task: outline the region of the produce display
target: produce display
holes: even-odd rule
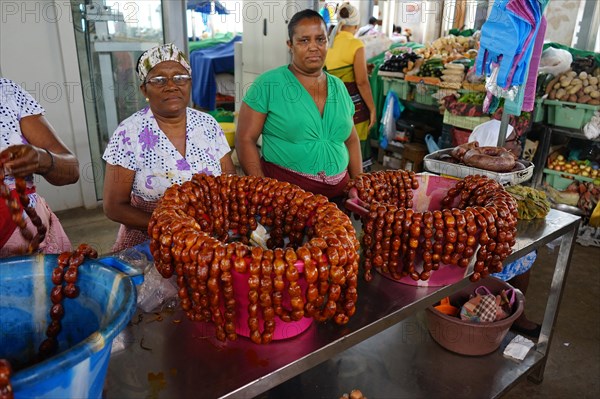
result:
[[[448,63],[444,65],[440,77],[442,81],[439,85],[442,88],[455,89],[459,89],[462,87],[462,83],[465,77],[465,66],[461,64],[457,63]]]
[[[474,175],[466,177],[449,190],[442,202],[442,209],[419,212],[412,209],[413,190],[419,188],[414,172],[396,171],[384,171],[360,175],[349,184],[348,190],[355,188],[361,201],[368,205],[368,211],[362,218],[363,228],[362,247],[364,256],[365,278],[370,281],[373,266],[397,280],[408,275],[414,280],[428,280],[433,272],[438,269],[441,263],[467,267],[475,254],[476,258],[472,280],[476,281],[490,274],[502,270],[502,261],[510,254],[515,243],[517,216],[517,202],[498,182],[484,176]],[[415,268],[417,259],[422,259],[422,272]]]
[[[429,45],[415,51],[418,54],[423,56],[423,58],[428,59],[437,56],[441,59],[443,63],[447,63],[457,59],[466,58],[474,59],[477,55],[477,51],[475,49],[478,39],[471,37],[449,35],[435,40]]]
[[[593,105],[600,105],[600,68],[597,68],[592,75],[585,71],[577,72],[572,70],[564,73],[556,77],[546,85],[546,93],[549,100],[556,100]]]
[[[524,165],[517,161],[516,157],[508,150],[502,147],[480,147],[478,142],[474,141],[456,146],[450,153],[450,155],[439,159],[447,162],[456,163],[460,163],[480,169],[502,173],[526,169]]]
[[[249,301],[247,321],[251,340],[256,343],[269,343],[273,337],[276,316],[285,321],[296,321],[308,316],[320,322],[332,319],[338,324],[345,324],[355,312],[357,297],[358,253],[359,243],[349,218],[324,196],[308,193],[294,185],[267,178],[228,175],[215,177],[197,174],[189,182],[168,188],[152,216],[148,228],[151,239],[150,247],[158,270],[165,279],[177,274],[181,306],[190,320],[213,322],[216,326],[216,335],[219,340],[236,340],[235,317],[236,294],[232,286],[232,273],[248,273]],[[249,236],[259,223],[269,229],[270,238],[266,242],[268,249],[248,246]],[[283,305],[284,293],[290,294],[291,310]],[[309,284],[304,295],[298,282],[302,277]],[[297,267],[299,262],[304,268],[303,276],[299,275]],[[259,324],[259,311],[264,321],[261,331]]]
[[[544,218],[550,212],[550,203],[548,200],[544,191],[537,190],[531,187],[519,185],[506,187],[506,191],[510,193],[517,202],[518,210],[518,219],[529,220],[540,218]]]
[[[600,200],[600,186],[594,184],[590,182],[573,182],[567,189],[567,191],[572,191],[578,193],[579,197],[577,203],[577,207],[584,212],[585,217],[590,217],[597,205]]]
[[[412,70],[415,66],[418,60],[423,60],[418,55],[412,52],[395,52],[392,49],[391,53],[390,58],[386,59],[379,69],[380,71],[391,72],[399,72],[406,73]]]
[[[558,155],[558,156],[550,158],[548,162],[548,168],[559,171],[590,178],[595,179],[600,177],[600,169],[598,164],[594,164],[588,160],[568,160],[562,155]],[[573,176],[564,175],[564,177],[573,179]]]
[[[420,65],[420,69],[416,75],[422,77],[436,77],[438,78],[442,76],[444,68],[443,59],[435,57],[437,58],[431,58],[426,60]]]

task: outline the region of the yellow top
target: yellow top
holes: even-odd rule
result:
[[[352,33],[345,31],[339,31],[334,40],[333,47],[328,50],[325,63],[327,70],[332,70],[354,64],[354,59],[356,51],[364,46],[364,43],[359,39],[355,38]]]

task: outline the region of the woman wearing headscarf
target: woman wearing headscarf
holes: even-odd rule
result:
[[[370,159],[370,146],[368,138],[370,128],[375,124],[377,116],[368,76],[364,44],[360,39],[354,38],[360,23],[360,17],[357,9],[349,3],[344,3],[338,8],[337,17],[338,23],[332,32],[329,39],[329,48],[325,62],[327,72],[341,79],[344,83],[351,97],[355,107],[354,124],[361,143],[362,155],[364,161]]]
[[[325,22],[318,12],[308,9],[296,13],[289,22],[287,44],[292,56],[291,63],[265,72],[254,81],[244,98],[240,110],[236,135],[236,147],[241,165],[247,175],[265,176],[292,183],[312,193],[324,195],[334,200],[342,196],[348,180],[362,172],[360,145],[352,120],[354,106],[342,82],[337,78],[323,71],[323,66],[327,51],[327,36]],[[258,139],[262,135],[261,151],[256,147]]]
[[[209,115],[188,107],[191,89],[191,69],[185,56],[174,44],[165,44],[151,49],[142,54],[138,62],[137,71],[141,82],[140,89],[150,105],[135,113],[120,124],[114,133],[104,153],[103,159],[107,162],[105,174],[103,206],[107,217],[121,224],[113,252],[136,245],[149,239],[147,230],[152,211],[168,187],[188,181],[197,173],[216,175],[236,172],[230,154],[230,149],[223,131],[215,119]]]
[[[0,167],[4,178],[0,182],[3,197],[8,194],[13,198],[17,196],[15,189],[16,178],[23,177],[26,183],[25,192],[29,200],[29,207],[34,208],[38,217],[37,223],[43,225],[46,231],[43,241],[39,243],[38,252],[53,254],[71,250],[71,244],[57,217],[50,209],[43,197],[38,194],[35,186],[34,174],[41,176],[49,183],[56,186],[61,186],[76,183],[79,178],[79,164],[77,159],[61,140],[44,116],[45,110],[31,95],[11,80],[0,78]],[[12,211],[4,199],[0,197],[0,257],[12,256],[23,253],[28,247],[29,243],[23,236],[13,219]],[[25,211],[20,209],[28,230],[35,235],[36,227]]]

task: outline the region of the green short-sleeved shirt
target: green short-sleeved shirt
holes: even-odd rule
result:
[[[267,115],[262,132],[262,156],[267,161],[298,172],[315,175],[324,171],[327,176],[337,175],[348,168],[349,156],[345,143],[349,136],[353,125],[354,106],[342,81],[327,73],[328,94],[322,118],[310,94],[303,87],[286,65],[266,72],[259,76],[250,87],[243,101],[254,110]]]

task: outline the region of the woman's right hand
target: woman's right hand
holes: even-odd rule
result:
[[[43,174],[49,172],[53,165],[53,159],[45,150],[28,144],[21,144],[8,147],[0,153],[0,161],[7,172],[15,177],[25,177],[34,173]]]

